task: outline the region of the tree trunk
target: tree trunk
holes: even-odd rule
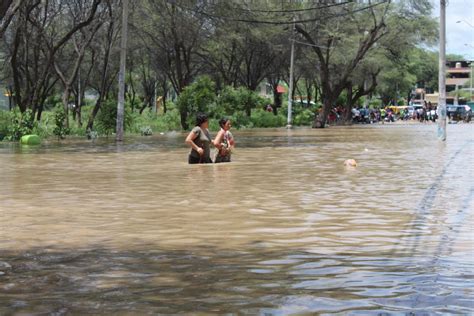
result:
[[[313,124],[313,128],[325,128],[328,116],[332,106],[333,105],[336,98],[333,96],[329,96],[331,97],[327,97],[323,98],[323,104],[322,111],[315,118],[315,120]]]
[[[102,102],[102,95],[99,95],[99,97],[96,102],[94,106],[93,110],[89,118],[86,128],[86,130],[92,130],[95,118],[97,114],[100,109]]]
[[[181,126],[182,126],[184,130],[188,130],[189,127],[187,123],[187,112],[185,111],[180,111]]]
[[[3,35],[8,27],[14,16],[19,9],[21,4],[22,4],[23,0],[2,0],[0,4],[0,40],[3,36]]]
[[[348,84],[347,91],[347,102],[344,107],[344,111],[343,116],[344,114],[343,121],[346,126],[352,124],[352,115],[353,99],[353,95],[352,84]]]
[[[274,104],[273,111],[274,115],[278,115],[278,108],[281,107],[282,100],[281,95],[281,93],[278,93],[276,88],[275,90],[274,88],[273,94]]]

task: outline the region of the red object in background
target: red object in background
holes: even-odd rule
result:
[[[285,93],[287,91],[286,88],[280,85],[278,85],[276,90],[278,94],[279,93]]]

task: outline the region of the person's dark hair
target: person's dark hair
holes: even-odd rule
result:
[[[208,116],[204,113],[197,113],[196,118],[196,126],[199,126],[205,122],[208,121]]]
[[[224,126],[229,120],[228,118],[223,118],[219,120],[219,126],[223,128]]]

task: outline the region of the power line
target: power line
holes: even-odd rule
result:
[[[282,25],[287,25],[295,23],[302,23],[300,24],[312,22],[322,20],[319,18],[305,19],[293,21],[266,21],[262,20],[240,19],[227,16],[220,16],[209,13],[201,10],[197,10],[189,8],[180,5],[176,5],[185,10],[204,15],[210,18],[218,19],[222,19],[235,22],[251,23],[256,24]],[[379,2],[365,7],[364,7],[344,13],[334,14],[325,18],[327,19],[341,17],[362,11],[369,9],[388,2],[390,0],[383,0]]]
[[[348,0],[348,1],[340,3],[338,3],[327,5],[308,8],[298,9],[277,10],[269,10],[249,9],[245,9],[234,7],[233,6],[232,10],[237,10],[247,12],[269,13],[293,13],[310,11],[328,8],[336,6],[340,6],[355,2],[353,1],[355,0]]]
[[[294,40],[295,43],[301,44],[307,46],[316,47],[324,49],[329,49],[328,47],[319,45],[311,44],[306,42],[302,42],[300,41]]]

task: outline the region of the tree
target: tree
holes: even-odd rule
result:
[[[5,32],[12,20],[14,16],[20,8],[22,4],[25,0],[3,0],[0,4],[0,38],[2,38]],[[35,2],[39,3],[39,0]]]
[[[328,16],[333,11],[347,15],[344,21],[339,20],[331,21],[328,20],[323,30],[312,28],[298,24],[296,26],[297,31],[310,45],[318,60],[320,69],[321,95],[323,106],[322,113],[315,118],[314,127],[324,127],[329,113],[338,97],[347,86],[347,83],[351,75],[369,51],[374,45],[378,41],[386,34],[386,29],[385,18],[387,14],[388,4],[384,4],[382,9],[378,10],[374,6],[368,7],[368,13],[362,14],[364,16],[360,19],[355,12],[356,5],[355,4],[341,10],[330,8],[330,12],[323,10]],[[340,56],[335,56],[337,52]]]
[[[91,62],[94,66],[92,67],[91,78],[89,85],[99,94],[87,123],[86,130],[92,130],[95,118],[100,110],[102,104],[107,98],[118,72],[119,67],[117,62],[118,58],[116,49],[114,50],[119,34],[119,29],[115,21],[118,21],[119,12],[111,1],[106,1],[106,5],[104,9],[106,13],[104,23],[105,27],[95,36],[90,48],[91,58]]]
[[[65,127],[69,129],[69,100],[73,89],[73,85],[76,81],[78,73],[82,63],[85,53],[94,37],[96,33],[102,25],[102,19],[98,18],[93,20],[88,28],[83,28],[71,37],[71,41],[70,45],[65,45],[58,53],[53,62],[55,70],[63,86],[63,95],[62,99],[64,108]],[[83,18],[82,1],[78,0],[68,2],[67,11],[70,20],[75,21],[72,23],[79,23]],[[77,103],[74,108],[79,106]],[[72,58],[68,56],[74,56]]]
[[[201,59],[197,53],[204,42],[204,36],[208,31],[208,26],[205,19],[193,12],[194,8],[187,8],[188,1],[172,1],[172,2],[144,0],[140,8],[139,15],[147,18],[140,21],[147,21],[141,25],[139,20],[135,22],[135,27],[139,28],[145,43],[150,43],[154,59],[161,59],[156,64],[163,67],[159,70],[165,73],[177,95],[179,95],[193,80],[200,72],[203,66]],[[184,129],[187,129],[187,112],[183,108],[180,113],[181,123]]]
[[[13,34],[10,53],[11,59],[10,71],[13,78],[16,103],[23,113],[27,108],[32,109],[33,113],[37,113],[37,119],[41,118],[44,101],[51,92],[58,79],[53,77],[55,57],[73,37],[75,33],[88,26],[93,21],[101,0],[90,0],[85,2],[80,0],[80,20],[70,20],[65,17],[68,8],[72,6],[73,0],[66,3],[58,2],[23,1],[20,7],[18,17],[14,20]]]
[[[185,113],[185,117],[188,118],[188,117],[193,118],[198,112],[202,112],[206,113],[209,112],[209,106],[214,103],[216,97],[215,92],[215,84],[208,76],[204,76],[199,78],[193,83],[185,88],[179,96],[177,103],[180,113]],[[190,126],[188,120],[182,128],[186,129]]]

